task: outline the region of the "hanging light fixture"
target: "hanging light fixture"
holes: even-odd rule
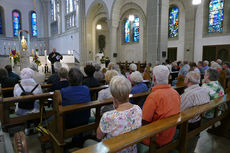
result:
[[[98,24],[96,27],[97,30],[101,30],[102,28],[101,24]]]
[[[192,3],[193,5],[197,5],[201,4],[201,0],[193,0]]]
[[[134,21],[134,15],[129,15],[129,21],[132,21],[130,22]]]

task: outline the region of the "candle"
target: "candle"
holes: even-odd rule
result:
[[[11,66],[13,70],[14,64],[14,60],[12,56],[11,59]]]
[[[36,55],[34,53],[34,49],[32,49],[32,56]]]
[[[47,64],[47,50],[44,50],[45,58],[45,64]]]

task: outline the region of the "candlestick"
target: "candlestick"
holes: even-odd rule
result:
[[[47,50],[44,50],[45,58],[45,63],[47,66]]]

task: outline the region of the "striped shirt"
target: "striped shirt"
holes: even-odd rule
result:
[[[181,111],[183,111],[189,108],[200,105],[207,103],[210,101],[209,91],[206,89],[201,87],[197,84],[195,85],[193,85],[184,90],[184,92],[181,96]],[[196,117],[190,120],[189,119],[189,123],[193,123],[198,121],[200,120],[200,116],[196,116]]]

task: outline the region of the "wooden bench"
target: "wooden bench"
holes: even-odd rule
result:
[[[36,119],[40,119],[41,115],[39,111],[39,113],[34,113],[21,116],[13,115],[13,116],[11,115],[9,110],[11,105],[13,105],[18,102],[22,102],[25,100],[39,100],[40,104],[40,106],[49,98],[53,98],[53,94],[49,93],[45,93],[41,94],[24,96],[15,97],[3,98],[1,92],[0,95],[0,118],[2,125],[4,131],[6,131],[8,127],[14,126],[16,125],[25,123],[27,121]],[[47,112],[47,116],[49,116],[53,114],[53,111],[51,110]]]
[[[78,104],[67,106],[61,106],[62,102],[61,95],[59,91],[55,91],[54,96],[54,110],[55,114],[54,115],[54,119],[50,125],[49,123],[49,130],[48,130],[53,142],[53,148],[55,153],[63,153],[65,144],[64,140],[69,137],[88,131],[94,130],[98,127],[101,116],[100,113],[101,107],[113,103],[112,99],[113,98],[102,101],[93,101],[86,103]],[[88,110],[92,108],[96,108],[95,122],[69,129],[65,129],[64,120],[64,115],[67,113],[75,111],[77,111]],[[135,99],[140,107],[141,103],[141,99],[145,98],[152,92],[143,92],[145,93],[140,93],[132,95],[131,93],[130,98],[131,99]],[[177,87],[176,90],[182,91],[185,87]]]
[[[224,136],[230,137],[230,111],[229,109],[220,115],[217,115],[218,110],[218,106],[222,105],[227,102],[229,108],[230,104],[230,95],[226,95],[221,97],[206,104],[194,107],[186,110],[178,114],[165,119],[159,120],[155,122],[151,123],[133,131],[112,138],[98,143],[94,145],[82,149],[73,153],[112,153],[117,152],[134,144],[141,142],[147,138],[150,138],[151,141],[149,149],[149,152],[153,153],[164,153],[169,151],[173,149],[177,149],[181,153],[186,153],[187,149],[188,141],[199,133],[217,122],[222,120],[221,125],[219,130]],[[164,146],[160,148],[156,148],[156,145],[154,141],[155,135],[161,132],[177,125],[180,125],[180,131],[179,138]],[[200,127],[191,131],[188,131],[188,121],[198,115],[202,115]],[[215,108],[216,112],[214,118],[209,120],[203,121],[205,120],[204,115],[205,112]]]

